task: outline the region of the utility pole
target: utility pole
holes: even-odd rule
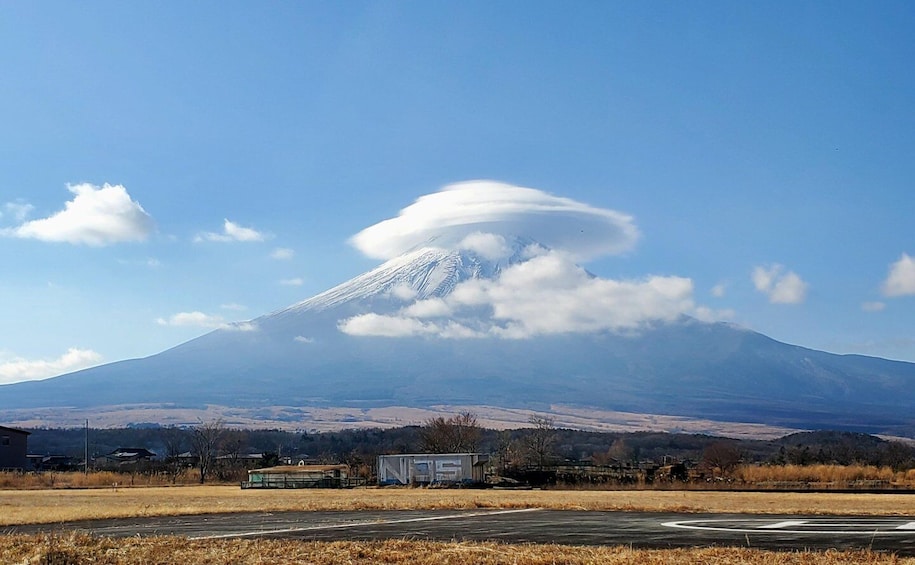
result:
[[[88,475],[89,465],[89,421],[90,420],[86,419],[85,432],[85,455],[84,474]]]

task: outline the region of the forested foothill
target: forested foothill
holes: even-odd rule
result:
[[[131,473],[146,473],[176,477],[182,474],[216,481],[243,481],[248,469],[279,464],[316,463],[344,463],[350,465],[354,474],[372,480],[376,457],[381,454],[475,452],[490,454],[492,480],[505,484],[562,484],[584,486],[613,486],[684,483],[727,485],[751,483],[775,488],[803,485],[869,488],[911,488],[915,482],[915,449],[911,444],[860,433],[833,431],[799,432],[773,440],[734,439],[704,435],[654,432],[612,433],[556,428],[550,418],[532,419],[526,428],[496,431],[478,426],[474,415],[467,413],[447,418],[433,418],[421,425],[387,429],[363,429],[316,433],[228,428],[221,421],[201,422],[197,426],[171,427],[145,424],[116,429],[30,429],[29,450],[38,471],[84,470],[88,437],[89,469]],[[117,459],[124,450],[135,453],[144,450],[155,455],[137,460]]]

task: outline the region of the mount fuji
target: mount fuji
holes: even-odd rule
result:
[[[786,344],[728,323],[702,321],[685,315],[650,320],[621,329],[606,327],[591,331],[536,333],[518,338],[500,337],[472,320],[498,317],[487,304],[465,299],[458,319],[451,302],[457,294],[497,281],[510,271],[549,251],[532,240],[518,238],[499,256],[473,249],[445,249],[431,242],[314,297],[250,321],[214,331],[150,357],[117,362],[48,379],[0,386],[0,409],[18,411],[49,408],[90,409],[101,406],[155,404],[183,407],[211,405],[240,408],[283,406],[357,407],[462,405],[544,410],[557,405],[801,428],[834,428],[912,434],[915,402],[915,364],[857,355],[838,355]],[[441,309],[437,318],[402,314],[419,307]],[[541,303],[542,316],[548,316],[554,304]],[[488,329],[505,330],[505,322],[496,320]]]

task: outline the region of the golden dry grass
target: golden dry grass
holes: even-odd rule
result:
[[[867,465],[827,465],[823,464],[809,465],[789,465],[746,465],[738,467],[733,474],[733,478],[748,484],[754,484],[783,481],[805,483],[834,483],[840,485],[845,485],[859,481],[882,481],[910,488],[915,484],[915,468],[904,471],[895,471],[888,467],[879,467]]]
[[[915,496],[902,494],[796,493],[708,491],[568,491],[564,490],[522,491],[430,489],[389,489],[371,488],[348,490],[307,489],[295,490],[242,490],[236,486],[200,486],[88,489],[0,490],[0,526],[33,523],[51,523],[84,519],[148,516],[204,514],[222,512],[271,511],[450,509],[501,508],[548,508],[552,509],[702,512],[738,512],[772,514],[902,515],[915,517]]]
[[[167,475],[143,474],[138,473],[134,474],[108,471],[94,471],[90,473],[76,472],[50,472],[36,473],[0,472],[0,489],[33,489],[110,487],[114,485],[127,486],[169,486],[175,484],[186,484],[190,485],[199,484],[199,476],[195,470],[190,469],[184,471],[174,478]]]
[[[484,565],[539,565],[553,564],[588,565],[696,563],[722,565],[741,563],[753,565],[835,565],[839,564],[912,565],[915,560],[867,551],[776,552],[737,548],[720,548],[657,550],[642,550],[623,547],[586,547],[551,545],[480,543],[451,543],[396,540],[377,542],[319,542],[264,540],[236,540],[206,541],[167,537],[118,539],[98,538],[77,534],[68,534],[61,536],[8,536],[0,546],[0,563],[65,565],[83,563],[110,565],[140,564],[153,565],[177,563],[259,565],[279,563],[321,565],[353,564],[465,565],[469,563]]]

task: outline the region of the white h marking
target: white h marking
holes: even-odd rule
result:
[[[782,529],[804,525],[808,522],[805,520],[785,520],[787,521],[778,522],[770,524],[760,526],[759,529]]]

